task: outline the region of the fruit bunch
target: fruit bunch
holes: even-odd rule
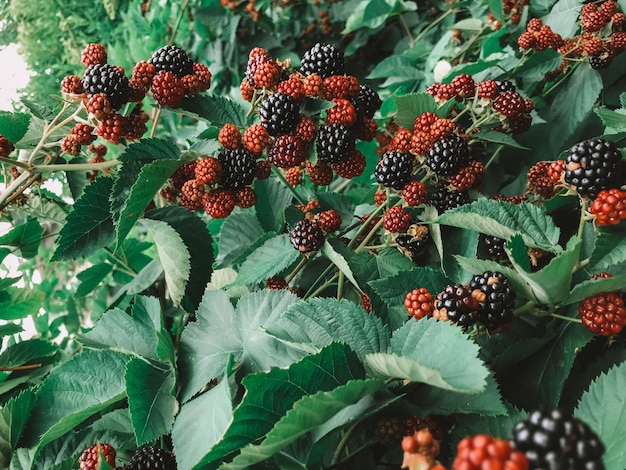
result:
[[[531,18],[527,25],[527,30],[518,37],[518,44],[521,49],[540,51],[550,48],[558,51],[562,57],[562,62],[558,69],[548,74],[547,79],[552,80],[574,62],[582,60],[588,61],[590,66],[595,69],[601,69],[609,66],[617,55],[626,49],[626,32],[623,28],[626,24],[626,16],[619,9],[618,3],[613,0],[607,0],[600,3],[593,2],[583,5],[580,14],[580,33],[571,38],[564,38],[560,35],[552,31],[549,25],[545,25],[540,18]]]
[[[611,292],[602,292],[586,298],[581,301],[578,306],[578,311],[583,325],[592,332],[604,336],[612,336],[620,333],[626,324],[626,308],[624,299],[619,291],[613,291]],[[591,277],[592,279],[609,278],[613,276],[608,273],[602,273]]]
[[[318,213],[308,212],[305,213],[305,218],[295,223],[290,232],[290,240],[295,249],[304,254],[315,252],[320,250],[325,241],[328,234],[336,231],[340,228],[342,221],[338,212],[332,208]]]

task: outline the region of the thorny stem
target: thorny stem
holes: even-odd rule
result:
[[[6,164],[12,166],[16,166],[25,169],[30,169],[30,167],[27,163],[9,158],[0,156],[0,164]]]

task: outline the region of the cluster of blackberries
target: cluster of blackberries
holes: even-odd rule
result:
[[[305,214],[305,218],[295,223],[290,232],[290,240],[295,249],[303,253],[308,253],[315,252],[321,249],[325,241],[327,234],[337,231],[341,227],[342,220],[338,212],[334,208],[316,213],[307,211]]]
[[[148,115],[142,111],[142,102],[147,93],[151,93],[154,100],[162,106],[175,106],[186,96],[191,96],[208,89],[211,83],[211,73],[205,65],[193,62],[184,51],[176,46],[168,45],[156,51],[148,61],[140,61],[134,66],[130,80],[122,67],[107,63],[107,53],[104,45],[92,43],[87,45],[81,54],[81,61],[86,68],[82,78],[74,75],[66,76],[60,85],[65,97],[81,99],[89,115],[90,131],[84,127],[77,132],[72,131],[62,142],[62,149],[66,154],[77,155],[80,151],[81,145],[88,144],[95,138],[93,132],[112,143],[117,144],[123,139],[134,140],[141,138],[147,130]],[[137,104],[125,115],[118,112],[128,102]]]
[[[626,32],[624,28],[626,24],[626,15],[620,11],[618,3],[613,0],[607,0],[600,3],[592,2],[582,6],[579,23],[581,27],[580,33],[570,38],[565,38],[554,32],[538,18],[531,18],[527,25],[527,30],[518,37],[518,44],[520,49],[541,51],[550,48],[557,50],[563,58],[560,66],[554,71],[547,74],[546,79],[551,80],[568,67],[573,61],[588,60],[591,67],[595,69],[601,69],[609,66],[617,55],[626,49]]]
[[[240,87],[243,98],[258,106],[260,124],[265,130],[266,135],[262,139],[244,138],[244,145],[258,156],[265,153],[270,164],[280,168],[291,186],[299,185],[305,172],[314,185],[328,185],[336,174],[345,178],[351,178],[362,174],[366,163],[364,155],[355,148],[357,140],[372,140],[378,127],[372,116],[383,103],[377,93],[367,85],[359,83],[355,76],[347,75],[343,51],[334,45],[318,43],[302,55],[299,69],[290,70],[290,63],[282,63],[273,58],[262,48],[255,48],[250,53],[245,76]],[[332,106],[316,113],[303,114],[304,108],[316,99],[332,102]],[[255,101],[257,96],[263,97],[259,102]]]

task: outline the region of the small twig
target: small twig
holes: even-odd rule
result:
[[[18,366],[10,367],[0,367],[0,371],[7,372],[15,371],[28,370],[42,367],[44,365],[40,363],[37,364],[34,364]]]

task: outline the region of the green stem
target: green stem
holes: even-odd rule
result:
[[[543,97],[545,97],[549,94],[555,89],[568,79],[573,72],[580,64],[579,62],[575,64],[577,65],[573,65],[569,71],[555,83],[543,93]]]
[[[331,263],[330,263],[320,276],[317,277],[317,278],[310,287],[304,296],[305,300],[311,297],[312,295],[310,294],[317,292],[316,290],[315,290],[318,286],[329,273],[334,269],[335,269],[335,265]]]
[[[190,0],[184,0],[182,4],[178,15],[175,22],[174,26],[171,31],[168,38],[168,44],[171,44],[174,39],[178,29],[181,23],[184,13],[187,8],[189,1]]]
[[[317,296],[325,290],[330,287],[337,284],[334,280],[338,277],[338,273],[335,273],[328,281],[323,284],[309,295],[305,296],[305,300]]]
[[[371,220],[373,220],[373,217],[383,210],[385,206],[384,205],[380,205],[369,215],[368,219],[361,227],[356,233],[348,245],[348,248],[352,248],[356,243],[359,238],[365,230],[366,231],[371,225]]]
[[[491,156],[485,165],[485,170],[492,164],[500,153],[504,148],[504,145],[502,144],[498,146],[498,147]]]
[[[551,313],[550,316],[554,318],[563,320],[575,323],[582,323],[581,319],[574,318],[558,314],[554,313]]]
[[[27,163],[9,158],[0,156],[0,164],[7,164],[7,165],[19,167],[27,170],[31,168],[30,167]]]
[[[408,38],[410,47],[413,47],[415,43],[415,39],[412,36],[412,34],[405,20],[404,19],[403,15],[399,14],[399,20]]]
[[[305,266],[309,259],[307,256],[303,256],[299,263],[298,264],[289,275],[284,278],[288,285],[291,281],[300,270]]]
[[[345,274],[341,271],[339,271],[338,275],[337,292],[336,296],[337,300],[341,300],[343,295],[343,290],[345,282]]]
[[[372,228],[370,231],[366,236],[361,243],[355,250],[355,252],[363,251],[364,248],[375,234],[378,229],[382,226],[383,222],[383,218],[381,218]]]
[[[442,14],[432,22],[423,30],[417,35],[411,45],[412,46],[419,41],[434,27],[448,16],[453,13],[455,14],[461,10],[455,9],[450,9]]]
[[[347,447],[349,440],[356,429],[359,423],[357,422],[348,428],[346,431],[342,432],[342,436],[336,448],[331,461],[331,466],[338,463],[341,459],[342,454]]]
[[[39,165],[31,168],[31,173],[50,173],[58,171],[80,171],[101,170],[113,167],[121,163],[119,160],[112,160],[98,163],[63,164]]]
[[[272,171],[277,177],[290,191],[299,204],[306,204],[307,201],[299,194],[295,190],[286,180],[283,174],[273,165],[272,166]]]
[[[586,211],[589,204],[589,200],[585,199],[582,199],[581,205],[579,222],[578,226],[577,233],[578,238],[582,240],[582,237],[586,221],[587,221],[586,215]]]

